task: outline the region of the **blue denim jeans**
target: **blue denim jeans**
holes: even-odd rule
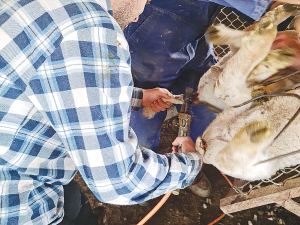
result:
[[[132,61],[132,70],[134,86],[149,89],[157,87],[161,87],[166,88],[174,94],[180,94],[184,93],[185,87],[191,87],[196,91],[200,77],[216,62],[214,56],[211,45],[206,43],[204,35],[207,27],[211,25],[220,9],[219,5],[213,3],[190,0],[152,0],[150,4],[146,6],[144,11],[140,16],[138,22],[130,24],[124,32],[125,36],[128,40]],[[157,113],[154,118],[149,120],[142,115],[142,108],[138,111],[132,111],[130,125],[137,134],[139,145],[157,151],[158,147],[161,126],[166,116],[166,112]],[[191,132],[191,136],[193,140],[200,136],[210,122],[215,118],[215,114],[206,109],[204,106],[192,106],[190,110],[192,117]]]

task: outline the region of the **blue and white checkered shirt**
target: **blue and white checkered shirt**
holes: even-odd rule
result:
[[[0,178],[0,204],[0,224],[20,224],[24,225],[55,224],[61,221],[63,214],[63,185],[69,183],[78,170],[91,190],[100,201],[115,204],[135,204],[158,196],[177,188],[184,188],[190,184],[199,171],[200,159],[197,153],[159,155],[147,149],[140,149],[137,144],[136,136],[129,126],[129,121],[133,88],[130,65],[130,56],[127,43],[119,26],[113,18],[109,0],[0,0]],[[140,105],[141,91],[134,92],[136,107]]]

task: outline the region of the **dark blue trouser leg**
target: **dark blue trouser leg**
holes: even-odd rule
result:
[[[58,224],[61,225],[97,225],[97,223],[96,219],[88,202],[84,194],[77,183],[73,181],[70,182],[70,183],[64,186],[64,212],[65,214],[63,220]]]
[[[146,5],[144,12],[141,14],[137,23],[131,23],[125,31],[125,36],[128,41],[132,59],[132,70],[134,85],[141,88],[148,89],[159,87],[166,88],[174,94],[183,94],[185,87],[192,87],[196,91],[199,80],[206,70],[215,62],[213,56],[212,47],[206,43],[204,35],[206,28],[211,24],[219,10],[219,5],[208,2],[189,0],[152,0],[150,4]],[[154,118],[149,120],[142,115],[142,109],[136,112],[132,111],[130,125],[133,129],[138,137],[139,145],[157,151],[158,149],[160,130],[163,122],[165,118],[166,112],[158,113]],[[204,129],[213,119],[214,115],[202,106],[195,106],[191,113],[194,113],[193,117],[191,136],[194,137],[201,135]]]
[[[137,136],[139,145],[146,148],[150,149],[156,152],[158,151],[159,143],[160,130],[166,116],[166,111],[158,113],[156,113],[154,117],[152,119],[148,119],[143,115],[142,114],[142,108],[143,110],[142,106],[139,111],[132,111],[131,116],[130,122],[130,126],[135,132]]]

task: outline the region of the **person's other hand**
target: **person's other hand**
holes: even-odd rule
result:
[[[144,89],[143,92],[142,106],[146,106],[150,105],[153,111],[156,112],[164,111],[172,105],[172,103],[168,102],[164,102],[161,98],[171,99],[173,96],[167,89],[161,88],[155,88],[151,89]]]
[[[292,48],[296,49],[296,57],[293,64],[290,68],[297,70],[299,70],[300,68],[300,43],[297,37],[292,34],[284,33],[278,33],[273,43],[271,48],[272,50],[275,49]]]
[[[196,151],[195,146],[195,144],[192,139],[188,136],[179,136],[181,137],[177,137],[173,142],[172,145],[173,145],[172,149],[173,151],[171,152],[176,153],[177,151],[177,146],[180,145],[181,145],[181,151],[184,152]]]

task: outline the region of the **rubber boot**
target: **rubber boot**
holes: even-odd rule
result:
[[[195,194],[201,197],[207,197],[211,194],[212,190],[212,189],[211,185],[208,179],[202,171],[200,171],[193,182],[189,187],[190,190]]]

